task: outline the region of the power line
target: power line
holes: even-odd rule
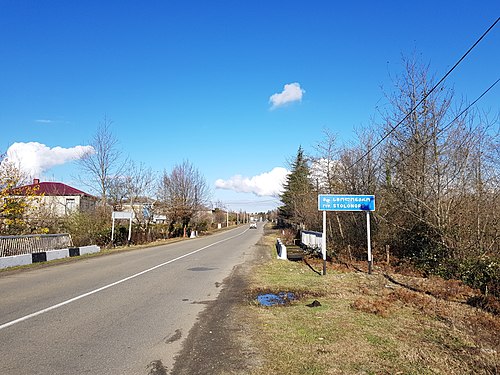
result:
[[[460,117],[466,112],[480,100],[500,81],[500,77],[491,85],[477,98],[471,103],[463,110],[452,120],[445,126],[436,132],[436,136],[440,134],[446,130]]]
[[[271,205],[279,205],[280,202],[279,199],[266,199],[262,200],[238,200],[224,201],[220,201],[221,204],[222,202],[222,207],[229,208],[232,206],[244,207],[243,206],[256,208],[259,207],[268,207]]]
[[[479,96],[464,109],[447,124],[436,132],[435,136],[439,135],[451,127],[456,120],[457,120],[472,107],[488,93],[496,85],[500,82],[500,77],[492,84]],[[420,144],[418,148],[409,154],[403,156],[407,158],[412,155],[428,144],[431,140],[427,140]],[[391,168],[402,162],[402,159],[394,163]]]
[[[372,151],[377,147],[395,131],[403,122],[407,120],[410,115],[423,103],[432,92],[436,90],[436,89],[455,69],[466,57],[481,41],[493,28],[499,21],[500,17],[499,16],[496,20],[481,36],[467,51],[441,79],[431,89],[409,112],[408,114],[393,127],[376,143],[371,147],[359,158],[350,166],[347,168],[350,169],[353,167],[368,155]]]
[[[224,201],[223,203],[230,205],[256,205],[272,203],[279,203],[279,200],[275,199],[271,200],[253,201]]]

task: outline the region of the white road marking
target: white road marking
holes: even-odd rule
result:
[[[206,246],[188,253],[145,270],[125,278],[104,286],[72,298],[57,304],[38,311],[6,323],[0,325],[0,330],[16,324],[58,308],[64,306],[81,299],[117,285],[152,271],[156,269],[174,262],[199,252],[213,246],[237,237],[245,233],[248,229],[234,236],[218,241]]]

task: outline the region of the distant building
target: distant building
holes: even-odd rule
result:
[[[57,216],[64,216],[74,212],[85,212],[94,209],[98,198],[80,190],[59,182],[42,182],[38,179],[34,179],[33,184],[23,186],[12,189],[10,198],[21,197],[29,195],[38,197],[35,206],[48,210]]]

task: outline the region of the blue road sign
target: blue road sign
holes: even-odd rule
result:
[[[318,210],[323,211],[375,211],[375,195],[327,195],[319,194],[318,197]]]

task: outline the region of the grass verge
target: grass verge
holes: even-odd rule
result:
[[[274,258],[270,261],[256,268],[252,274],[248,291],[248,305],[242,307],[251,323],[251,338],[262,357],[259,367],[253,370],[252,375],[278,374],[500,374],[500,317],[469,306],[464,303],[470,296],[471,291],[457,285],[435,279],[429,280],[395,274],[388,278],[378,271],[371,275],[361,272],[354,272],[340,266],[329,264],[326,276],[321,276],[312,269],[321,270],[322,263],[311,259],[307,263],[283,261]],[[282,306],[265,307],[258,305],[255,299],[259,293],[293,292],[298,299]],[[432,294],[403,286],[408,283],[422,287],[426,282],[432,284]],[[274,251],[276,233],[268,232],[264,240],[270,251]],[[322,305],[314,308],[305,306],[316,300]],[[406,282],[392,282],[396,279]]]

